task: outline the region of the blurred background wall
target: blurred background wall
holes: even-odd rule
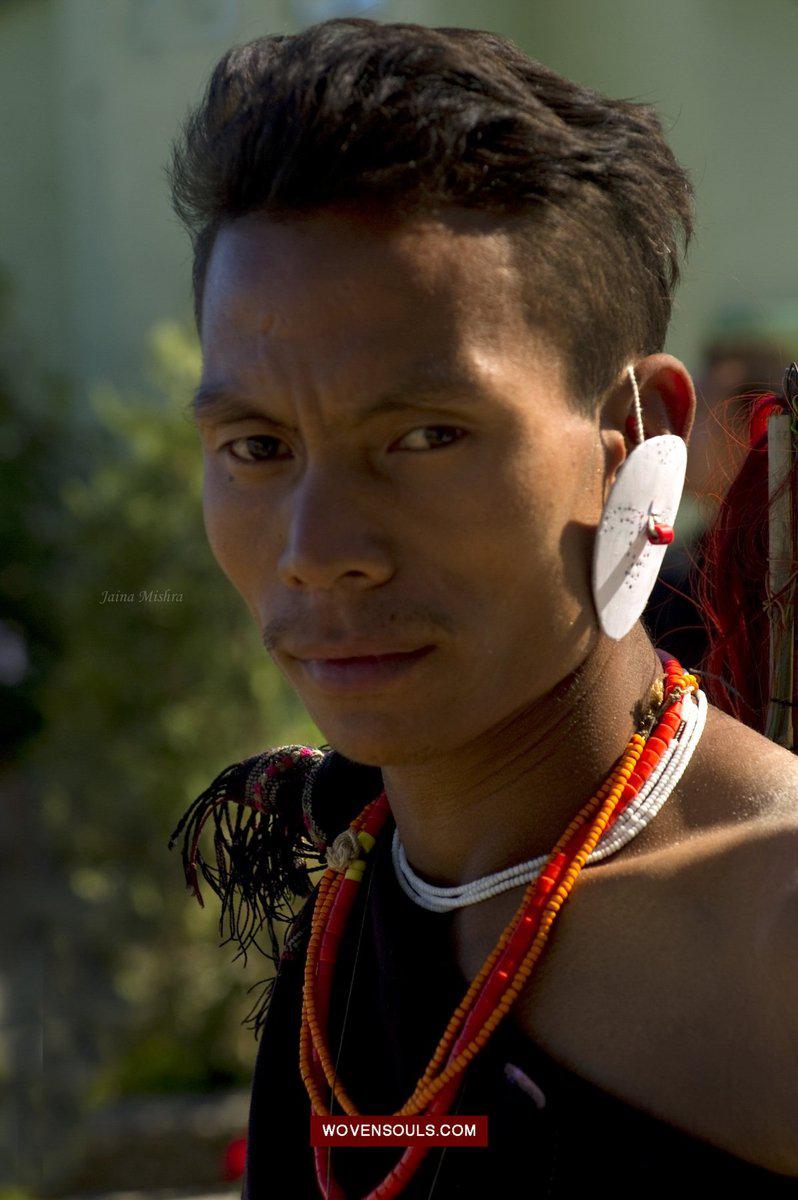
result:
[[[793,62],[798,10],[795,0],[604,0],[395,0],[391,3],[337,4],[327,0],[7,0],[0,5],[0,62],[5,118],[0,129],[4,180],[0,206],[4,259],[20,286],[17,305],[23,328],[35,336],[37,357],[87,384],[99,377],[127,384],[140,373],[147,331],[158,317],[188,317],[189,248],[169,208],[162,168],[169,142],[189,104],[197,100],[214,61],[228,45],[272,31],[289,31],[330,15],[357,12],[380,19],[488,27],[504,33],[554,69],[611,94],[655,103],[679,159],[692,170],[699,201],[699,233],[675,312],[668,349],[693,364],[708,324],[729,305],[754,306],[795,295],[794,222],[787,196],[798,189],[798,156],[794,152],[798,81]]]
[[[210,558],[201,527],[199,450],[182,410],[199,372],[199,357],[191,321],[190,246],[171,211],[163,168],[183,116],[199,98],[215,61],[229,45],[338,15],[487,28],[505,34],[552,68],[612,95],[653,103],[697,189],[698,225],[666,348],[684,360],[699,385],[699,414],[691,454],[692,483],[679,516],[683,545],[668,552],[673,583],[684,583],[688,547],[723,481],[706,466],[735,458],[716,417],[726,399],[749,386],[775,386],[798,341],[795,232],[798,2],[791,0],[472,0],[400,0],[346,4],[328,0],[3,0],[0,4],[0,163],[0,279],[2,520],[8,549],[0,570],[0,691],[5,734],[0,842],[0,1088],[0,1195],[24,1197],[127,1187],[235,1186],[236,1166],[224,1158],[241,1127],[255,1043],[240,1023],[262,972],[219,949],[214,903],[200,911],[183,888],[178,861],[164,846],[181,811],[221,768],[271,743],[324,740],[273,671],[242,606]],[[665,608],[663,591],[655,595],[662,637],[685,615]],[[104,604],[104,591],[134,598]]]

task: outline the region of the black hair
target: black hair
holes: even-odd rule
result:
[[[497,33],[463,28],[435,28],[351,18],[320,22],[293,36],[269,35],[229,49],[215,66],[201,102],[187,115],[167,166],[174,209],[192,237],[194,312],[200,330],[206,269],[214,240],[222,224],[253,212],[289,221],[340,204],[393,211],[400,216],[457,207],[490,211],[513,232],[529,319],[552,342],[566,369],[569,394],[575,404],[592,410],[632,359],[662,350],[679,276],[679,235],[686,251],[693,232],[693,191],[689,177],[668,146],[657,112],[647,104],[611,98],[558,74]]]

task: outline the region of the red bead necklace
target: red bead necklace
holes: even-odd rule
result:
[[[521,991],[544,948],[557,915],[599,839],[637,795],[680,726],[682,707],[687,693],[699,689],[697,676],[685,672],[676,659],[658,651],[664,664],[663,698],[659,716],[647,738],[636,731],[607,779],[567,827],[538,877],[530,882],[519,907],[452,1016],[440,1043],[410,1098],[394,1116],[425,1114],[442,1115],[451,1112],[468,1063],[480,1052]],[[338,949],[366,867],[366,858],[391,811],[384,791],[369,803],[333,844],[329,865],[321,880],[315,903],[305,966],[299,1068],[315,1114],[332,1115],[322,1096],[326,1081],[342,1109],[350,1115],[361,1115],[337,1077],[327,1044],[330,997]],[[420,1143],[408,1147],[388,1175],[364,1200],[383,1200],[400,1195],[429,1151]],[[315,1147],[314,1152],[319,1193],[327,1200],[347,1200],[330,1170],[330,1147]]]

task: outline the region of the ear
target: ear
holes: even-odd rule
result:
[[[688,442],[694,424],[696,409],[696,395],[692,378],[683,363],[672,355],[660,353],[639,360],[633,367],[638,386],[645,439],[670,433],[681,437]],[[604,502],[622,463],[639,443],[634,392],[629,372],[624,370],[622,377],[602,403],[601,420],[605,459]]]
[[[661,353],[642,359],[634,368],[640,399],[645,439],[669,433],[679,436],[688,442],[694,424],[696,409],[696,397],[694,383],[684,364],[672,355]],[[628,408],[623,431],[633,447],[638,444],[638,437],[633,388],[628,372],[625,373],[625,395]]]

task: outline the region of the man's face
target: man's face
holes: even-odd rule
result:
[[[484,214],[459,212],[392,223],[385,218],[329,212],[283,225],[255,215],[231,222],[217,236],[206,276],[202,331],[203,393],[228,398],[198,412],[205,459],[204,521],[213,553],[255,618],[266,647],[328,741],[349,758],[377,765],[408,763],[455,752],[537,699],[581,663],[598,636],[590,592],[590,555],[603,500],[604,459],[597,418],[579,415],[568,404],[559,362],[523,319],[520,279],[507,235]],[[401,674],[345,692],[321,681],[293,653],[340,638],[367,638],[399,648],[435,647]],[[358,421],[363,408],[386,405]]]

